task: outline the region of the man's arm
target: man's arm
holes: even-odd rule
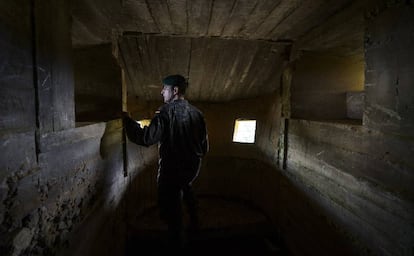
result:
[[[125,127],[126,133],[129,140],[136,144],[141,145],[148,146],[143,143],[143,136],[144,132],[143,130],[137,122],[131,118],[126,114],[123,115],[123,120]]]
[[[166,121],[160,113],[157,113],[155,117],[151,121],[150,125],[143,128],[141,128],[139,124],[134,120],[130,118],[128,114],[124,114],[123,117],[125,125],[126,132],[129,139],[133,142],[139,145],[148,146],[152,145],[158,142],[162,139],[164,127]]]

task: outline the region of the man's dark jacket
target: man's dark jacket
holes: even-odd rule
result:
[[[167,183],[190,183],[197,177],[202,157],[208,152],[208,137],[204,117],[202,113],[195,107],[189,104],[187,100],[180,99],[163,105],[151,121],[150,125],[143,128],[136,122],[130,118],[125,118],[127,136],[133,142],[139,145],[148,146],[159,142],[159,161],[158,182]]]

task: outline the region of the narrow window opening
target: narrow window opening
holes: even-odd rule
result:
[[[233,142],[246,143],[254,143],[255,141],[256,120],[236,119],[235,121],[233,137]]]
[[[149,125],[151,121],[151,119],[143,119],[136,122],[141,126],[142,129],[144,126],[149,126]]]

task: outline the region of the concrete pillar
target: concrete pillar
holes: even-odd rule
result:
[[[71,38],[70,32],[71,22],[69,0],[43,0],[41,1],[33,1],[34,5],[34,34],[35,40],[34,44],[35,52],[34,51],[36,68],[35,74],[37,97],[37,122],[40,133],[43,133],[71,128],[75,126],[74,97],[74,91]]]

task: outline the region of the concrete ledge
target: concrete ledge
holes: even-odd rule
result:
[[[69,129],[56,132],[47,133],[40,135],[39,146],[39,152],[43,153],[51,151],[63,146],[69,144],[90,138],[98,137],[102,137],[105,129],[105,123],[97,123],[91,125],[74,128]]]

